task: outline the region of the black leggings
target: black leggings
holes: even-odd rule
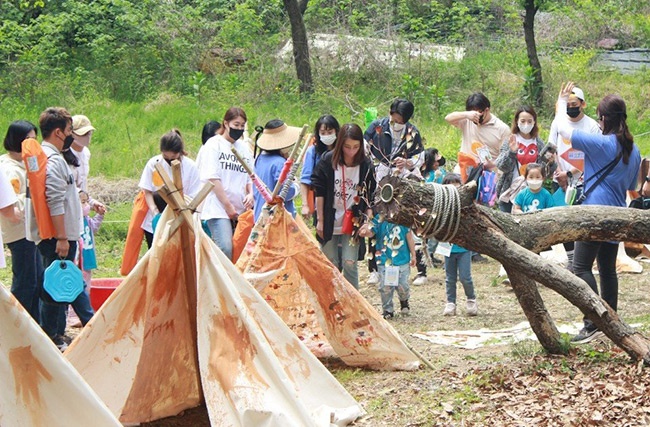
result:
[[[575,243],[573,268],[575,275],[585,281],[596,294],[599,294],[595,277],[592,271],[594,259],[597,263],[600,279],[600,295],[605,302],[615,311],[617,310],[618,292],[618,278],[616,268],[616,262],[618,250],[618,244],[606,242],[587,242],[579,241]],[[585,327],[589,328],[593,328],[593,323],[587,319],[584,319]]]

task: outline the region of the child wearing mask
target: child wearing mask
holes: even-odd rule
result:
[[[549,191],[542,187],[544,178],[542,165],[537,163],[529,163],[526,167],[525,177],[527,187],[518,193],[515,199],[513,206],[512,213],[517,214],[531,212],[552,207],[554,206],[553,198]]]

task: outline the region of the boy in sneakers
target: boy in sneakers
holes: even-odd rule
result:
[[[388,319],[394,318],[393,295],[396,289],[400,302],[400,311],[402,315],[408,315],[410,311],[409,301],[410,291],[409,287],[410,267],[415,265],[415,245],[412,231],[407,227],[380,220],[377,214],[370,224],[366,223],[359,229],[359,235],[363,237],[376,237],[376,256],[380,278],[378,286],[382,302],[383,318]]]
[[[476,316],[478,311],[475,292],[471,272],[471,265],[472,261],[471,252],[455,244],[451,244],[451,253],[445,257],[446,289],[447,302],[443,312],[443,316],[452,316],[456,315],[456,284],[458,277],[463,286],[467,300],[466,305],[466,312],[468,316]],[[461,186],[461,177],[457,174],[447,174],[443,180],[443,184],[451,184],[457,187]]]

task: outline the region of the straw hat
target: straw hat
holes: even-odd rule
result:
[[[269,151],[283,149],[291,146],[296,143],[301,131],[301,128],[289,126],[282,122],[281,126],[272,129],[264,128],[261,135],[255,144],[262,149]]]
[[[92,125],[89,119],[84,115],[76,115],[72,117],[73,124],[72,122],[72,129],[75,134],[82,136],[86,134],[91,131],[95,131],[95,129]]]

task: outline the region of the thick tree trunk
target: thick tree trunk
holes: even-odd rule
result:
[[[312,93],[313,89],[313,85],[309,54],[307,35],[301,11],[301,6],[297,0],[284,0],[284,4],[288,14],[291,26],[294,59],[296,68],[297,76],[300,81],[300,93]]]
[[[534,331],[545,349],[552,354],[564,352],[559,334],[536,289],[536,281],[557,292],[578,308],[603,332],[634,359],[642,359],[646,364],[650,364],[650,341],[623,322],[613,310],[580,279],[563,268],[541,258],[536,254],[552,245],[568,241],[585,240],[621,240],[633,242],[650,242],[650,211],[612,207],[580,206],[550,209],[523,215],[510,215],[473,203],[476,187],[474,183],[459,188],[461,219],[457,233],[450,241],[472,250],[489,255],[501,263],[507,271],[518,299]],[[387,176],[380,183],[374,207],[390,221],[418,229],[432,216],[435,190],[431,184],[424,185],[418,182]],[[447,233],[443,230],[434,236],[440,239]],[[392,191],[387,191],[388,185],[392,186]]]
[[[525,14],[523,24],[525,40],[527,48],[527,53],[529,64],[532,70],[532,75],[533,79],[530,83],[530,94],[535,105],[539,109],[543,103],[543,86],[541,66],[537,53],[534,29],[534,21],[538,8],[535,4],[535,0],[525,0]]]

